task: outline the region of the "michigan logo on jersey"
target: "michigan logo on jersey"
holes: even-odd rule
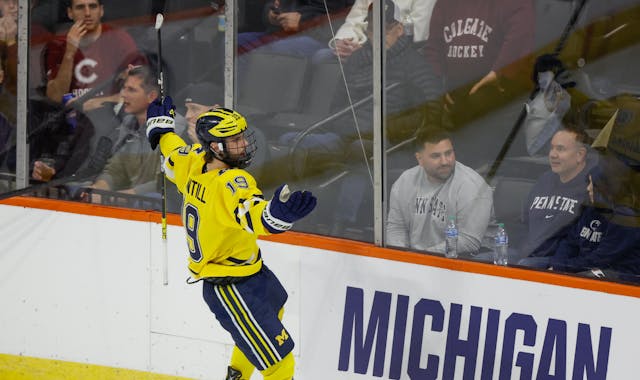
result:
[[[289,339],[289,337],[285,329],[282,329],[282,330],[281,334],[276,336],[275,338],[279,345],[280,346],[282,346],[285,342],[285,341]]]

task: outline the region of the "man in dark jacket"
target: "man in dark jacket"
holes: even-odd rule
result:
[[[337,17],[342,10],[346,12],[355,0],[270,0],[265,3],[263,14],[263,21],[266,27],[264,32],[255,32],[239,33],[238,38],[238,44],[239,54],[245,53],[256,48],[262,48],[266,51],[287,54],[300,55],[310,57],[318,50],[324,47],[325,41],[331,38],[331,32],[329,28],[327,10],[330,18]]]

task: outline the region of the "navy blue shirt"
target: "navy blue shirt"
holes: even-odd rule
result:
[[[640,226],[637,222],[639,215],[630,215],[628,210],[605,209],[592,206],[584,206],[579,219],[569,230],[565,238],[560,241],[556,255],[551,258],[550,266],[556,270],[568,272],[580,272],[594,268],[607,269],[626,274],[640,274]],[[635,223],[627,223],[623,224],[625,220],[635,220]]]
[[[524,206],[525,223],[528,224],[528,235],[520,250],[523,256],[550,256],[554,254],[560,240],[565,236],[568,227],[578,219],[581,205],[586,202],[588,196],[586,188],[588,184],[586,180],[590,165],[587,165],[576,177],[565,183],[561,182],[559,176],[551,171],[547,171],[541,176],[532,189]]]

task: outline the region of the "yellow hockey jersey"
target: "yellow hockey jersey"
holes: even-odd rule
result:
[[[270,234],[261,221],[262,214],[268,203],[258,188],[255,180],[247,171],[236,168],[207,172],[204,158],[205,152],[200,144],[188,145],[175,133],[168,133],[161,136],[160,145],[164,160],[165,176],[174,183],[183,196],[182,219],[185,230],[189,256],[189,268],[194,278],[219,277],[239,277],[248,276],[258,272],[263,264],[257,242],[257,236]]]

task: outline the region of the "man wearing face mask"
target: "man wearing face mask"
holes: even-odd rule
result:
[[[567,116],[567,120],[574,120],[573,114],[567,115],[572,105],[580,96],[573,91],[574,97],[566,90],[573,88],[576,84],[562,62],[555,55],[545,54],[537,58],[534,66],[532,79],[536,87],[536,95],[526,105],[527,114],[523,124],[524,125],[525,141],[527,153],[532,156],[542,155],[548,151],[550,141],[555,132],[562,128],[562,120]],[[578,109],[575,103],[573,109]]]

